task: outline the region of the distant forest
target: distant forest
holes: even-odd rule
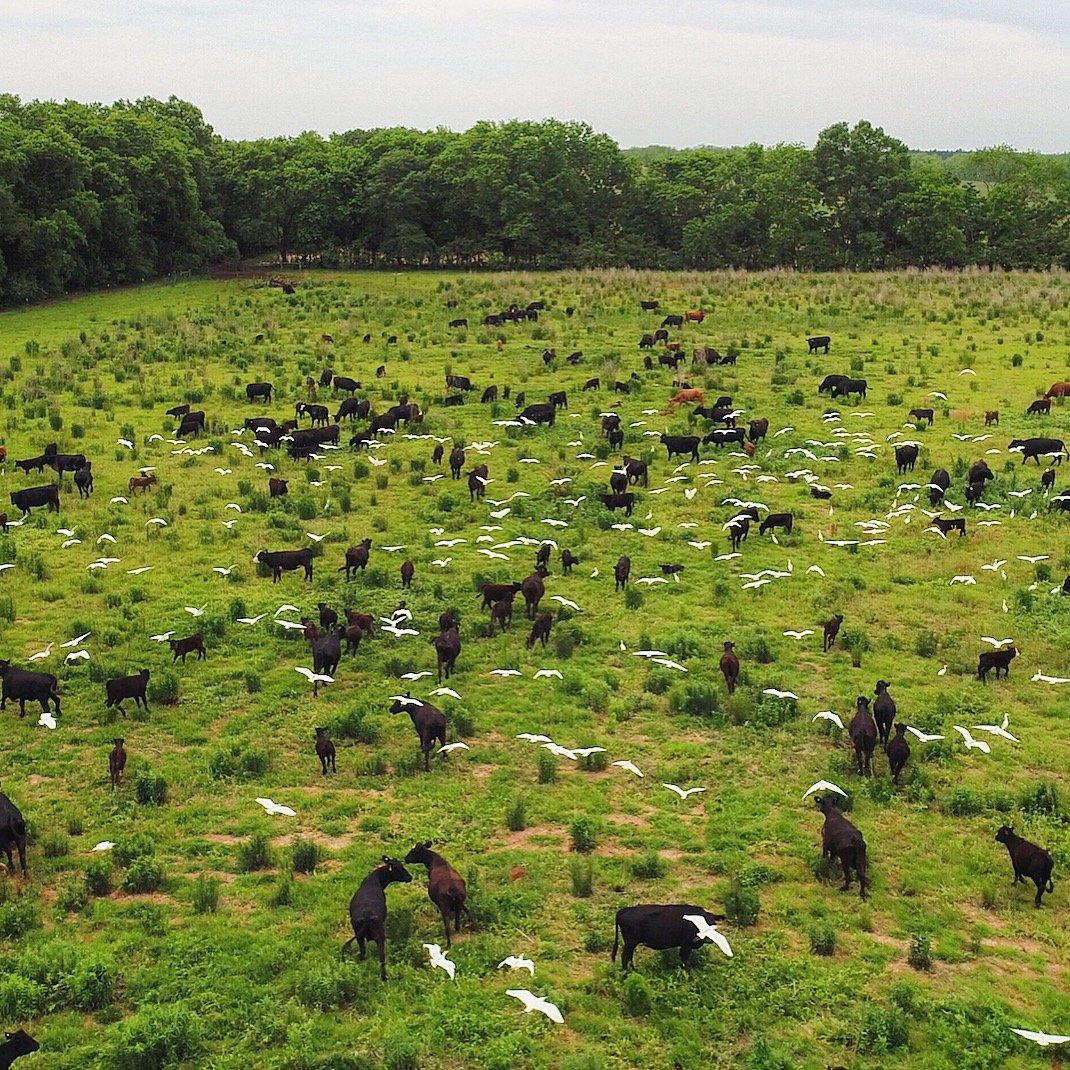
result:
[[[1070,267],[1070,157],[1021,153],[1002,146],[967,152],[917,152],[868,122],[836,124],[821,132],[813,148],[791,145],[676,150],[655,146],[627,150],[580,122],[480,122],[465,132],[387,128],[230,142],[216,135],[195,106],[176,98],[100,104],[28,102],[0,94],[0,304],[12,305],[78,289],[132,282],[192,270],[225,258],[262,258],[344,267],[552,268],[618,266],[649,268],[849,270],[982,266],[1009,269]]]

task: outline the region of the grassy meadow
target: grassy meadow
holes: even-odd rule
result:
[[[619,1068],[1023,1068],[1055,1064],[1010,1027],[1070,1033],[1068,692],[1031,676],[1070,677],[1070,604],[1055,589],[1070,569],[1066,516],[1048,510],[1037,466],[1006,450],[1011,437],[1068,433],[1066,405],[1026,418],[1026,406],[1070,371],[1070,274],[839,275],[592,273],[540,275],[299,275],[295,296],[251,281],[156,284],[0,314],[0,381],[7,492],[53,480],[13,468],[51,441],[94,460],[95,494],[81,502],[65,475],[59,516],[40,510],[1,540],[0,656],[59,676],[63,713],[54,732],[7,705],[2,786],[30,822],[29,872],[0,879],[0,1010],[6,1029],[26,1027],[42,1045],[32,1064],[47,1068],[615,1070]],[[427,413],[370,454],[342,449],[306,463],[272,451],[263,458],[291,482],[288,498],[268,499],[267,472],[231,444],[245,416],[289,417],[323,367],[361,379],[377,413],[407,392]],[[655,297],[665,313],[705,308],[706,322],[671,331],[671,338],[739,353],[736,366],[695,369],[689,380],[771,424],[754,457],[704,446],[702,465],[667,463],[657,432],[688,433],[690,405],[667,415],[672,369],[644,370],[638,339],[662,321],[638,303]],[[421,866],[412,884],[390,886],[386,985],[373,962],[339,961],[352,893],[383,853],[400,858],[428,838],[467,879],[475,927],[454,939],[455,980],[430,967],[423,943],[444,941]],[[733,959],[707,948],[686,976],[675,955],[640,948],[628,978],[610,960],[616,909],[641,902],[693,902],[725,915]],[[284,602],[313,617],[317,601],[386,616],[405,598],[420,636],[367,639],[316,698],[293,666],[312,664],[304,638],[271,622]],[[890,681],[900,720],[947,739],[918,743],[897,789],[879,751],[870,780],[856,776],[846,734],[815,713],[850,714],[879,678]],[[469,744],[424,770],[410,718],[387,713],[392,693],[429,697],[434,677],[407,684],[402,674],[432,669],[438,613],[458,608],[463,649],[445,699],[449,738]],[[582,562],[565,577],[555,550],[543,606],[556,614],[549,646],[528,651],[521,603],[507,634],[488,637],[478,584],[528,576],[536,549],[514,539],[553,539]],[[821,817],[803,791],[821,777],[841,785],[869,848],[871,896],[864,904],[821,859]],[[962,505],[967,466],[984,456],[995,475],[963,538],[926,533],[928,496],[901,486],[949,469],[952,502]],[[652,459],[628,531],[599,504],[613,458],[599,432],[600,412],[621,412],[627,453]],[[1037,911],[993,834],[1005,822],[1055,856],[1055,891]],[[792,535],[751,536],[727,561],[730,496],[795,514]],[[535,401],[567,388],[569,405],[552,428],[515,428],[513,398],[481,406],[478,393],[492,383]],[[491,475],[484,503],[432,464],[433,437],[463,444]],[[105,710],[104,679],[150,668],[149,715]],[[315,582],[261,574],[256,551],[315,546]],[[1008,681],[974,678],[983,635],[1016,640]],[[209,429],[184,452],[166,408],[187,400],[207,412]],[[175,665],[154,634],[205,632],[208,659]],[[867,378],[866,400],[830,403],[816,388],[829,371]],[[537,323],[479,328],[485,314],[538,299],[548,304]],[[1006,714],[1017,743],[976,731],[992,752],[967,751],[952,725],[998,724]],[[506,988],[528,988],[560,1006],[565,1025],[525,1013]],[[543,732],[564,746],[607,748],[575,763],[515,737]],[[444,373],[468,374],[477,388],[462,407],[442,408]],[[338,773],[324,778],[312,746],[315,725],[331,727]],[[742,680],[730,699],[717,666],[724,639],[736,642]],[[107,753],[120,735],[131,758],[120,790],[109,790]],[[915,472],[896,476],[894,433],[923,444]],[[372,537],[369,570],[345,583],[343,551]],[[580,392],[587,378],[629,379],[631,393]],[[820,620],[844,614],[837,648],[822,654]],[[126,491],[141,466],[154,466],[160,483],[144,496]],[[628,593],[614,594],[613,565],[622,553],[634,563]],[[247,403],[246,382],[273,381],[273,404]],[[63,642],[87,632],[88,659],[66,664]],[[535,976],[496,968],[503,957],[534,958]],[[665,562],[685,565],[679,580],[644,584]],[[812,499],[802,469],[833,489],[831,502]],[[294,807],[296,818],[265,815],[257,795]],[[398,567],[409,556],[417,566],[413,591],[402,593]],[[913,406],[935,407],[932,429],[907,421]],[[806,336],[828,333],[832,352],[807,354]],[[656,647],[687,672],[633,655]],[[663,783],[707,788],[680,801]],[[791,573],[745,589],[763,569]],[[608,763],[630,758],[643,778]]]

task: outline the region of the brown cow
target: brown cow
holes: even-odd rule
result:
[[[685,312],[685,320],[688,322],[693,322],[702,323],[705,317],[705,313],[704,310],[689,310]]]
[[[271,498],[288,495],[288,480],[273,477],[269,477],[269,493]]]
[[[128,483],[128,491],[133,492],[139,488],[146,492],[150,486],[156,485],[158,481],[157,476],[153,473],[146,475],[131,477]]]
[[[999,423],[999,410],[987,410],[985,413],[985,426],[998,425]]]
[[[1044,396],[1049,399],[1070,396],[1070,382],[1063,381],[1054,383]]]
[[[688,403],[696,403],[703,406],[705,402],[705,390],[702,388],[687,388],[678,390],[669,401],[669,405],[674,405]]]

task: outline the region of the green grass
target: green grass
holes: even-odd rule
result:
[[[831,276],[593,272],[555,275],[311,275],[292,298],[247,283],[154,285],[0,315],[0,387],[9,490],[46,481],[11,466],[53,439],[94,459],[95,495],[86,503],[64,489],[60,516],[39,513],[1,538],[0,647],[19,666],[50,642],[64,710],[54,733],[10,707],[4,788],[30,822],[29,877],[0,882],[0,1007],[41,1041],[40,1066],[312,1066],[683,1067],[1026,1067],[1040,1064],[1010,1025],[1060,1031],[1070,1019],[1064,868],[1070,857],[1067,698],[1031,675],[1069,676],[1070,607],[1051,592],[1070,568],[1066,518],[1046,511],[1036,468],[1005,452],[1010,437],[1067,432],[1066,406],[1027,420],[1025,406],[1068,373],[1070,278],[1064,274]],[[269,454],[291,495],[269,500],[266,473],[228,444],[246,415],[245,383],[266,378],[277,388],[270,414],[285,418],[324,365],[361,379],[377,413],[409,392],[428,414],[371,456],[342,450],[306,464]],[[666,415],[672,372],[644,370],[637,340],[661,320],[638,309],[653,296],[669,311],[705,307],[706,323],[673,332],[686,343],[738,349],[737,366],[698,370],[691,380],[771,423],[753,461],[708,448],[678,483],[652,431],[687,432],[689,406]],[[412,885],[390,887],[386,986],[372,963],[338,962],[351,894],[376,861],[428,838],[468,879],[475,926],[454,941],[455,981],[429,969],[422,945],[443,935],[420,868]],[[615,909],[637,902],[693,902],[737,920],[725,925],[736,957],[705,951],[685,978],[667,955],[639,948],[635,982],[609,962]],[[312,664],[305,642],[269,622],[284,601],[311,615],[318,601],[387,616],[404,597],[421,637],[366,639],[315,699],[294,666]],[[507,633],[483,639],[478,582],[524,578],[534,563],[534,546],[503,547],[508,563],[475,553],[521,536],[554,539],[582,559],[568,578],[553,553],[544,606],[556,614],[550,647],[527,650],[522,606]],[[883,677],[905,721],[949,740],[916,744],[897,791],[879,753],[871,783],[856,778],[844,733],[811,717],[822,708],[844,714]],[[447,607],[459,609],[463,647],[445,709],[450,739],[468,742],[424,773],[410,719],[386,712],[399,687],[427,697],[435,682],[399,677],[436,666],[428,638]],[[870,849],[871,899],[842,894],[820,860],[820,815],[800,796],[819,777],[841,784]],[[990,448],[992,514],[967,509],[967,538],[924,535],[924,516],[887,518],[937,466],[948,468],[959,503],[966,466]],[[598,413],[622,413],[628,453],[653,460],[631,522],[658,535],[616,530],[596,499],[608,479]],[[566,387],[570,403],[551,430],[494,426],[515,415],[512,400],[442,409],[446,370],[538,399]],[[430,463],[432,441],[405,432],[467,444],[490,441],[488,500],[523,492],[499,521]],[[1053,851],[1056,893],[1036,912],[993,835],[1004,822]],[[794,512],[795,530],[776,545],[753,529],[739,559],[723,561],[730,496]],[[312,545],[306,532],[321,534],[313,584],[259,575],[256,551]],[[204,456],[174,455],[168,407],[187,398],[209,415]],[[104,710],[104,679],[150,668],[149,716]],[[1021,651],[1006,682],[974,680],[980,635],[1014,636]],[[830,424],[816,383],[858,365],[869,393]],[[636,762],[644,779],[602,761],[572,762],[514,737],[523,731]],[[993,737],[990,756],[964,751],[950,726],[997,722],[1007,712],[1018,745]],[[205,632],[208,658],[176,665],[150,634]],[[536,325],[479,328],[484,314],[539,297],[549,305]],[[524,1014],[504,990],[518,983],[559,1004],[566,1028]],[[888,436],[897,430],[923,443],[916,472],[897,478]],[[338,570],[346,547],[373,538],[370,569],[348,584]],[[733,639],[743,667],[736,695],[727,697],[717,665],[724,639]],[[884,545],[833,548],[872,518],[889,522]],[[324,778],[313,748],[315,726],[330,727],[338,773]],[[946,393],[931,431],[902,427],[933,390]],[[106,756],[120,733],[130,758],[120,789],[110,791]],[[501,958],[522,952],[537,961],[534,980],[497,971]],[[90,661],[64,665],[60,643],[87,630]],[[613,591],[613,564],[622,552],[633,558],[629,600]],[[819,621],[844,613],[840,644],[822,655]],[[862,459],[834,427],[872,435],[878,460]],[[629,379],[630,395],[579,391],[586,378]],[[159,485],[134,497],[126,483],[141,465],[156,466]],[[582,365],[543,367],[544,347],[585,352]],[[664,562],[686,565],[678,583],[638,585]],[[834,488],[832,503],[810,498],[801,468]],[[745,575],[789,566],[791,575],[747,591]],[[665,650],[687,674],[632,656],[642,648]],[[257,795],[293,806],[297,818],[266,816]],[[832,353],[807,355],[805,336],[832,334]],[[398,567],[407,556],[417,564],[414,589],[402,594]],[[985,443],[952,437],[984,434],[983,411],[1002,412]],[[661,783],[708,788],[681,801]],[[101,571],[86,567],[102,553],[122,559]],[[797,703],[762,695],[767,687],[794,691]],[[111,858],[90,851],[103,838],[117,842]],[[474,325],[465,333],[445,328],[462,314]],[[65,550],[59,526],[82,541]],[[782,632],[815,629],[799,643]]]

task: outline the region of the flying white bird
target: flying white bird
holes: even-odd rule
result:
[[[1035,675],[1031,678],[1032,682],[1043,682],[1049,684],[1061,684],[1070,683],[1070,678],[1058,678],[1045,675],[1038,671]]]
[[[217,473],[224,476],[227,475],[232,474],[232,469],[226,468],[218,467],[213,470]]]
[[[501,961],[498,965],[498,968],[508,967],[512,969],[526,969],[534,976],[534,961],[530,959],[519,956],[509,956]]]
[[[461,742],[453,742],[440,747],[438,754],[447,754],[459,749],[468,750],[469,748],[468,744]]]
[[[1048,555],[1039,555],[1035,556],[1023,555],[1018,555],[1017,559],[1034,564],[1048,559]]]
[[[320,535],[318,534],[306,532],[307,537],[318,543],[322,542],[327,536],[327,534]]]
[[[907,731],[911,732],[919,741],[924,742],[943,740],[945,737],[939,734],[927,734],[911,726],[907,726]]]
[[[96,541],[97,545],[101,544],[103,542],[107,542],[113,544],[117,541],[114,536],[108,533],[101,534]]]
[[[518,677],[524,675],[518,670],[507,668],[500,668],[489,671],[488,675],[493,675],[501,677]]]
[[[689,921],[696,926],[698,938],[712,942],[729,958],[734,955],[726,937],[716,929],[715,925],[708,923],[702,915],[683,915],[683,920]]]
[[[774,688],[763,688],[763,693],[777,698],[798,700],[798,696],[789,691],[784,691]]]
[[[1013,644],[1014,640],[1010,638],[1002,639],[997,639],[987,636],[980,636],[981,641],[988,643],[997,648],[1009,644]]]
[[[151,518],[146,522],[146,526],[151,525],[158,526],[156,527],[168,526],[167,521],[162,518],[154,517],[156,518]]]
[[[633,656],[637,656],[647,658],[667,657],[667,653],[659,650],[642,650],[633,652]]]
[[[966,585],[975,585],[977,580],[973,577],[968,575],[955,575],[948,584],[953,585],[959,583]]]
[[[524,739],[529,742],[534,742],[541,743],[552,742],[551,738],[542,734],[524,733],[519,733],[516,738]]]
[[[820,780],[807,789],[802,798],[805,800],[808,796],[817,791],[827,790],[835,792],[844,797],[847,797],[847,793],[834,784],[825,780]]]
[[[673,660],[665,658],[653,658],[652,662],[670,668],[674,670],[686,673],[688,670],[683,666]]]
[[[650,585],[660,583],[668,583],[667,579],[663,577],[642,577],[634,581],[638,584]]]
[[[262,806],[267,814],[272,815],[281,815],[295,817],[297,813],[292,808],[274,802],[268,798],[258,797],[254,800]]]
[[[419,699],[409,696],[393,695],[388,697],[393,701],[399,702],[403,705],[409,705],[419,707],[424,704]]]
[[[557,601],[560,604],[576,611],[580,611],[580,607],[575,602],[558,595],[551,596],[551,600]]]
[[[171,637],[175,634],[174,630],[171,630],[164,633],[156,634],[149,637],[151,640],[160,642],[169,641]]]
[[[812,720],[824,719],[830,721],[835,724],[842,730],[844,727],[842,720],[837,714],[832,711],[819,711]]]
[[[460,700],[461,696],[457,692],[450,688],[446,687],[440,687],[430,692],[431,695],[436,696],[448,696]]]
[[[402,674],[401,679],[412,681],[417,681],[422,678],[434,675],[431,671],[421,671],[419,672],[413,672]]]
[[[694,548],[701,551],[712,545],[712,543],[708,541],[690,541],[689,539],[688,544]]]
[[[549,678],[564,679],[560,671],[556,669],[540,669],[535,672],[534,679],[545,678]]]
[[[814,631],[810,629],[801,630],[802,631],[787,630],[783,632],[783,635],[799,640],[807,636],[814,634]]]
[[[553,1021],[559,1024],[564,1022],[563,1016],[557,1006],[542,997],[537,996],[527,990],[507,990],[507,994],[520,1000],[525,1004],[525,1012],[538,1011],[544,1014]]]
[[[66,664],[79,659],[86,660],[90,659],[90,654],[83,649],[70,652],[66,655],[65,662]]]
[[[316,673],[312,670],[301,666],[295,666],[295,671],[306,677],[309,681],[317,684],[321,682],[328,683],[335,683],[334,678],[328,675]]]
[[[974,731],[979,730],[988,732],[1006,739],[1013,742],[1020,742],[1018,738],[1013,735],[1006,730],[1006,725],[974,725]]]
[[[1012,1027],[1011,1031],[1028,1040],[1032,1041],[1042,1047],[1070,1042],[1070,1036],[1054,1035],[1017,1028]]]
[[[637,529],[639,533],[649,537],[653,537],[660,533],[661,529],[660,526],[650,529],[641,528]]]
[[[51,641],[44,650],[41,650],[29,656],[30,661],[42,660],[48,658],[51,654],[54,645]]]
[[[553,754],[573,760],[577,760],[577,755],[573,750],[563,747],[552,741],[541,744],[544,749],[548,750]]]
[[[641,778],[645,776],[634,763],[629,760],[621,760],[611,763],[612,765],[626,770]]]
[[[991,749],[987,742],[975,740],[969,731],[961,726],[955,725],[952,727],[962,735],[967,749],[980,749],[984,754],[989,754]]]
[[[678,795],[680,799],[685,799],[692,794],[705,792],[707,789],[703,787],[696,787],[684,789],[674,784],[664,783],[661,785]]]
[[[100,852],[110,850],[116,845],[111,841],[101,841],[94,846],[91,850],[95,852]]]
[[[440,945],[434,944],[424,943],[423,946],[429,953],[431,966],[439,968],[446,972],[451,979],[454,979],[455,974],[456,964],[448,959],[441,949]]]
[[[195,617],[203,616],[206,609],[206,604],[204,604],[200,607],[185,606],[184,608],[186,612]]]
[[[66,648],[78,647],[83,641],[91,635],[91,632],[87,632],[62,644],[61,647]]]

